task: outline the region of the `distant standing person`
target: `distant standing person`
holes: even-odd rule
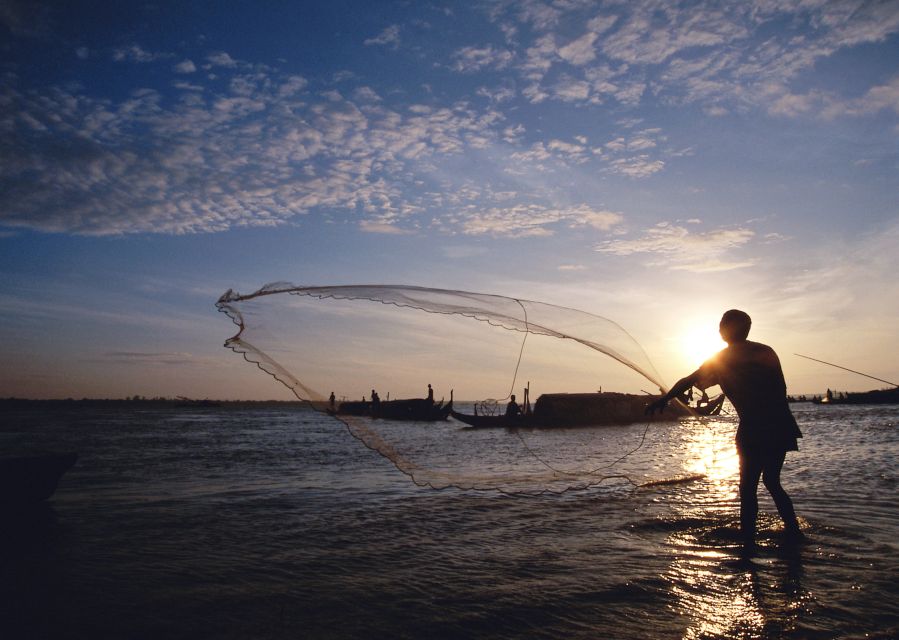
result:
[[[335,410],[336,398],[335,394],[333,391],[330,393],[329,400],[329,405],[331,410],[333,411]]]
[[[505,415],[507,417],[515,417],[519,416],[521,412],[519,406],[516,401],[516,397],[514,394],[510,396],[510,401],[507,405]]]
[[[791,499],[781,485],[780,475],[787,451],[798,451],[797,439],[802,435],[787,402],[785,381],[779,359],[771,347],[747,339],[751,325],[750,315],[738,310],[728,310],[722,317],[719,327],[720,336],[729,345],[707,361],[695,372],[678,381],[663,397],[647,406],[646,412],[651,415],[657,410],[662,411],[670,400],[681,395],[693,386],[703,390],[718,383],[740,416],[736,436],[736,445],[740,461],[740,514],[741,534],[746,544],[751,544],[755,538],[758,509],[757,489],[760,476],[775,502],[787,535],[796,538],[802,536]]]
[[[434,395],[433,391],[432,386],[431,384],[428,384],[428,392],[427,399],[429,403],[433,403],[434,399]]]
[[[380,397],[374,389],[371,392],[371,414],[377,416],[380,409]]]

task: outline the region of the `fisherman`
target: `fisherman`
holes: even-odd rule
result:
[[[428,403],[433,403],[434,401],[434,393],[431,385],[429,382],[428,387],[428,392],[427,399]]]
[[[516,401],[516,397],[514,394],[510,396],[510,401],[507,405],[505,413],[505,417],[517,417],[521,414],[520,408]]]
[[[333,411],[335,410],[336,398],[335,393],[333,391],[330,393],[329,400],[329,406],[332,412]]]
[[[376,417],[379,413],[380,407],[380,400],[379,396],[376,391],[372,388],[371,395],[371,414]]]
[[[663,397],[647,406],[646,413],[650,415],[663,410],[669,401],[694,386],[704,389],[718,384],[737,411],[739,424],[736,435],[736,445],[740,461],[740,522],[742,539],[750,547],[754,542],[758,509],[757,489],[760,476],[773,499],[784,524],[784,531],[787,536],[798,540],[802,535],[792,502],[780,482],[780,475],[787,451],[798,451],[797,438],[803,437],[786,401],[786,385],[779,359],[771,347],[747,339],[751,325],[751,318],[744,311],[728,310],[722,317],[719,327],[720,335],[728,346],[708,360],[695,372],[678,381]]]
[[[710,404],[710,399],[705,389],[701,389],[701,395],[698,401],[697,400],[696,407],[698,408],[706,406]]]

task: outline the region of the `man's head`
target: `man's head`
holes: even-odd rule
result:
[[[719,332],[723,340],[729,344],[747,340],[751,325],[751,317],[743,311],[732,309],[724,313],[719,325]]]

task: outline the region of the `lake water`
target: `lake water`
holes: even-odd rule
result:
[[[630,443],[647,434],[647,445],[618,465],[631,481],[611,479],[592,489],[531,497],[416,486],[387,460],[363,446],[333,419],[300,407],[73,405],[5,406],[0,414],[0,447],[6,455],[33,449],[76,450],[81,456],[48,504],[23,516],[3,515],[0,591],[0,636],[14,638],[881,638],[899,638],[899,507],[896,503],[899,406],[793,406],[804,436],[798,453],[789,453],[782,480],[795,503],[807,540],[798,546],[783,541],[773,504],[761,487],[759,549],[747,557],[738,543],[737,460],[732,446],[733,417],[631,426],[617,432]],[[697,475],[696,480],[635,488],[634,483]],[[517,437],[500,429],[491,438]]]

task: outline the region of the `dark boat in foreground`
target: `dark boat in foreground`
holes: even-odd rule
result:
[[[0,505],[7,507],[12,506],[17,507],[38,503],[48,499],[55,491],[61,476],[74,465],[77,459],[77,453],[64,453],[62,454],[49,454],[9,458],[0,458]]]
[[[443,400],[436,402],[423,398],[390,400],[373,403],[368,401],[341,402],[335,414],[340,415],[366,416],[383,419],[406,421],[424,421],[428,422],[446,420],[452,412],[453,402],[451,393],[450,401],[444,404]]]
[[[562,394],[542,394],[536,401],[532,412],[515,416],[495,415],[471,415],[452,411],[451,416],[473,428],[504,427],[538,427],[543,428],[577,426],[623,425],[638,422],[674,420],[682,416],[694,415],[691,411],[680,404],[672,402],[666,410],[649,417],[645,413],[646,405],[660,396],[628,394],[612,392]],[[710,415],[715,410],[719,411],[724,397],[714,399],[708,406]]]

